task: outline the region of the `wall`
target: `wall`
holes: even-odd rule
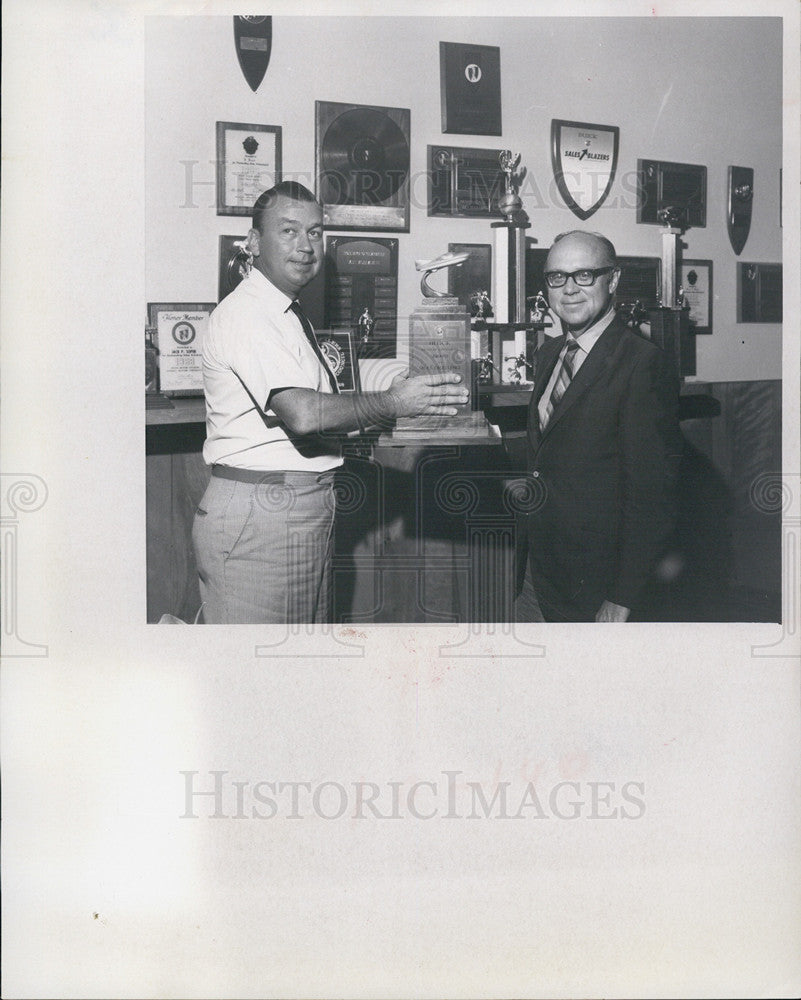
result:
[[[575,227],[601,230],[626,254],[660,256],[659,228],[637,224],[631,189],[638,156],[704,164],[708,167],[707,226],[687,232],[685,255],[714,261],[714,334],[698,338],[698,380],[735,381],[781,378],[781,326],[736,323],[736,266],[726,229],[726,175],[730,163],[755,168],[752,232],[740,259],[780,262],[779,173],[781,162],[781,21],[776,18],[380,18],[274,17],[272,60],[259,90],[253,95],[242,76],[235,55],[231,17],[146,18],[146,292],[148,301],[217,301],[217,235],[247,232],[247,219],[216,216],[214,186],[215,120],[254,122],[283,126],[283,174],[314,185],[314,101],[325,100],[411,108],[411,171],[420,195],[412,204],[410,234],[400,234],[399,341],[403,347],[408,313],[420,297],[414,258],[435,256],[451,242],[491,242],[488,221],[428,219],[423,198],[426,145],[443,140],[440,124],[439,40],[501,46],[503,137],[450,136],[450,144],[519,150],[530,174],[523,201],[532,223],[529,234],[546,247],[556,233]],[[620,126],[619,170],[606,203],[584,224],[554,195],[549,145],[552,117]]]

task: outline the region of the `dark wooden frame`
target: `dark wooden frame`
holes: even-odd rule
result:
[[[475,218],[503,218],[497,206],[499,200],[505,192],[504,174],[500,166],[499,158],[501,150],[470,147],[456,147],[443,144],[427,146],[427,216],[432,217]],[[465,190],[458,182],[465,177],[477,181],[487,194],[487,202],[480,207],[459,209],[457,201],[458,196]],[[438,157],[455,157],[456,165],[440,166],[437,162]]]
[[[411,149],[410,141],[411,125],[411,113],[409,109],[385,106],[360,105],[326,101],[315,101],[315,192],[323,207],[325,229],[343,232],[381,231],[395,233],[409,233],[410,221]],[[407,158],[405,179],[386,201],[378,205],[366,204],[345,204],[325,201],[325,139],[329,129],[339,116],[359,109],[382,113],[400,130],[406,145]],[[390,208],[399,218],[387,219],[387,212]]]
[[[664,225],[658,216],[661,210],[671,205],[680,211],[682,228],[706,228],[707,190],[707,169],[705,165],[701,165],[645,159],[637,159],[637,210],[636,221],[643,224]],[[698,187],[700,204],[693,206],[689,203],[675,205],[676,198],[670,198],[665,193],[665,186],[672,179],[682,177],[695,177]]]
[[[439,41],[440,67],[441,113],[441,130],[445,134],[502,136],[502,115],[500,57],[500,47],[494,46]],[[481,107],[478,101],[471,102],[468,95],[463,92],[461,78],[463,73],[461,55],[468,52],[481,52],[487,72],[491,73],[489,97],[484,99],[485,107]]]
[[[782,299],[780,295],[777,303],[766,296],[763,279],[769,276],[783,278],[783,268],[781,263],[737,262],[737,323],[782,323]],[[745,298],[750,284],[753,283],[754,300],[752,305],[750,298]]]

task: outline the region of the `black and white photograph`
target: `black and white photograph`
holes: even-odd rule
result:
[[[801,214],[801,13],[791,0],[742,5],[568,2],[555,9],[410,1],[369,12],[349,0],[242,14],[226,0],[155,5],[135,0],[10,0],[4,6],[2,288],[2,522],[3,996],[33,998],[646,997],[797,996],[801,987],[801,643],[799,639]],[[19,249],[37,231],[37,260]]]

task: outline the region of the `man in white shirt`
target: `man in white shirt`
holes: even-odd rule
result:
[[[322,263],[322,208],[309,190],[294,182],[283,182],[258,197],[246,246],[254,261],[249,274],[212,313],[202,355],[207,413],[207,437],[203,454],[213,474],[194,518],[193,537],[205,623],[311,623],[328,621],[334,508],[333,475],[342,460],[337,436],[372,425],[389,425],[399,416],[454,415],[468,396],[457,375],[398,376],[386,391],[341,395],[317,345],[311,325],[297,303],[297,294],[318,272]]]

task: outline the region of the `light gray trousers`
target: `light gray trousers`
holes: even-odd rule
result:
[[[192,537],[198,569],[205,624],[277,624],[320,623],[330,620],[331,576],[334,512],[334,473],[265,473],[257,484],[212,477],[195,514]]]

